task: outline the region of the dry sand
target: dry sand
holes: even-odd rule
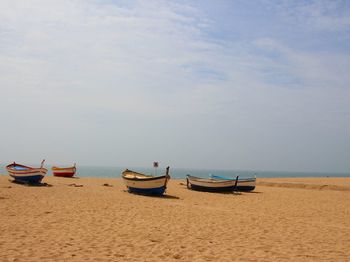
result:
[[[350,178],[290,179],[260,179],[254,193],[224,194],[189,191],[184,185],[184,180],[170,180],[166,197],[148,197],[127,193],[121,179],[101,179],[83,178],[79,179],[59,178],[48,176],[43,181],[52,186],[38,187],[20,185],[9,182],[9,176],[0,175],[0,261],[200,261],[350,261]],[[102,186],[108,184],[113,186]]]

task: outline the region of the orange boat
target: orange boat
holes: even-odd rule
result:
[[[75,175],[76,171],[76,164],[73,164],[75,165],[71,167],[67,167],[63,168],[54,166],[52,168],[53,175],[59,177],[73,177]]]

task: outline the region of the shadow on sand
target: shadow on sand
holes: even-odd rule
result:
[[[226,191],[221,191],[209,190],[201,189],[203,190],[198,189],[188,188],[186,184],[182,183],[179,184],[185,186],[181,189],[189,190],[195,192],[201,192],[213,194],[236,195],[241,195],[241,194],[246,192],[243,191],[234,190]]]
[[[53,177],[58,178],[62,179],[60,178],[67,179],[80,179],[80,177],[74,177],[76,176],[70,177],[66,177],[60,176],[62,177],[58,176],[53,176]]]
[[[13,180],[8,180],[12,183],[22,185],[33,187],[52,187],[53,185],[46,183],[33,183],[21,181]]]
[[[145,194],[130,192],[127,190],[122,190],[125,192],[129,193],[133,195],[137,195],[142,196],[153,198],[164,199],[180,199],[179,197],[167,194],[161,195],[157,195]]]
[[[230,195],[242,195],[242,192],[238,191],[209,191],[201,190],[187,189],[194,192],[202,192],[212,194]]]

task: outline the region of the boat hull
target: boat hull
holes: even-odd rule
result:
[[[53,175],[57,177],[73,177],[75,174],[75,172],[53,172]]]
[[[167,183],[169,181],[170,177],[171,176],[167,175],[156,177],[144,175],[139,173],[128,170],[127,170],[122,173],[122,176],[123,180],[129,192],[134,193],[146,195],[162,195],[164,194],[166,189]]]
[[[7,166],[6,168],[9,174],[16,182],[25,183],[41,183],[42,180],[45,176],[47,172],[47,169],[43,168],[33,168],[22,165],[16,164],[15,163]]]
[[[250,178],[239,178],[237,184],[237,190],[239,191],[243,191],[247,192],[252,191],[255,189],[256,185],[256,177],[252,177]],[[226,180],[235,181],[235,179],[227,177],[218,176],[214,175],[211,175],[211,178],[216,179],[221,179]]]
[[[230,186],[224,187],[226,186],[220,187],[215,187],[205,186],[201,186],[193,184],[191,184],[189,188],[197,191],[212,192],[229,192],[234,190],[235,188],[234,186]]]
[[[214,192],[227,192],[235,190],[236,186],[236,180],[225,180],[211,179],[207,179],[199,178],[188,175],[187,176],[187,188],[199,191]]]
[[[145,195],[163,195],[165,193],[166,187],[164,186],[157,188],[142,188],[128,187],[128,191],[131,193],[133,193]]]
[[[41,183],[41,182],[45,175],[39,174],[34,175],[20,176],[10,174],[10,175],[16,182],[27,183]]]
[[[52,167],[52,172],[54,176],[61,177],[73,177],[75,175],[76,171],[76,167],[61,168],[57,167]]]
[[[253,191],[255,189],[256,185],[256,179],[254,178],[250,179],[246,179],[238,180],[237,186],[237,190],[242,191],[247,191],[245,192]]]

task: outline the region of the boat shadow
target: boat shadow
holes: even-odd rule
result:
[[[54,186],[52,184],[44,183],[32,183],[19,181],[13,180],[9,180],[11,183],[16,184],[32,187],[50,187]]]
[[[247,191],[235,189],[232,191],[217,191],[199,190],[188,188],[186,184],[184,183],[179,183],[179,185],[183,186],[182,189],[187,190],[188,190],[196,192],[201,192],[213,194],[219,194],[236,195],[253,194],[261,194],[264,192],[256,191]]]
[[[65,177],[61,176],[63,177],[54,176],[54,177],[58,178],[62,179],[60,178],[65,179],[80,179],[80,177],[74,177],[76,176],[72,177]]]
[[[252,194],[261,194],[264,192],[256,191],[247,191],[233,190],[235,191],[222,192],[218,192],[202,191],[197,191],[199,192],[203,192],[219,194],[239,195]],[[197,190],[193,190],[191,191],[195,191]]]
[[[236,195],[241,195],[243,191],[240,191],[236,189],[231,190],[227,190],[221,191],[213,190],[197,189],[189,188],[186,183],[181,182],[179,185],[183,186],[182,189],[191,191],[195,192],[199,192],[213,194]]]
[[[199,192],[212,194],[227,195],[242,195],[243,192],[239,191],[209,191],[199,190],[187,189],[194,192]]]
[[[159,196],[153,195],[155,196],[150,196],[152,197],[164,199],[178,199],[176,200],[181,199],[177,196],[172,195],[164,194],[166,195]]]
[[[242,191],[235,190],[229,191],[218,191],[202,190],[188,188],[186,184],[182,183],[179,184],[183,186],[182,189],[191,191],[195,192],[199,192],[212,194],[216,194],[231,195],[243,195],[241,194],[246,192]]]
[[[143,196],[151,198],[164,199],[178,199],[176,200],[180,199],[179,197],[172,195],[167,194],[161,195],[144,194],[130,192],[127,190],[123,190],[123,191],[133,195],[139,196]]]

